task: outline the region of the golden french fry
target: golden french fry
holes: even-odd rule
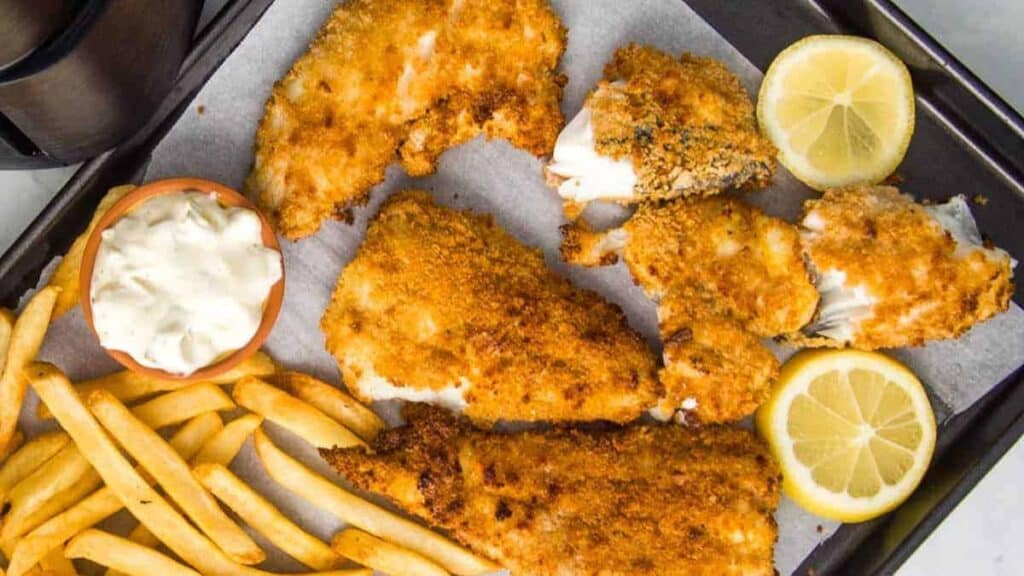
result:
[[[128,371],[123,371],[79,383],[76,387],[84,398],[94,390],[104,389],[108,391],[121,401],[127,403],[159,393],[176,390],[190,385],[177,380],[163,380]],[[230,384],[247,375],[264,376],[275,373],[276,367],[272,359],[264,352],[258,352],[230,370],[207,381],[213,384]],[[50,416],[48,408],[41,403],[36,415],[40,418],[46,418]]]
[[[258,415],[248,414],[231,422],[204,444],[201,449],[189,462],[193,465],[202,462],[220,463],[226,466],[231,462],[240,450],[246,439],[257,426],[263,421]],[[159,542],[151,532],[144,526],[140,524],[135,527],[128,537],[131,541],[148,546],[156,546]],[[183,455],[186,460],[190,459]]]
[[[269,476],[287,489],[333,514],[351,525],[391,542],[398,543],[436,562],[451,572],[461,575],[478,575],[499,569],[495,564],[475,554],[446,538],[344,490],[308,468],[275,446],[261,428],[254,433],[254,444],[257,454]]]
[[[7,448],[0,453],[0,466],[6,461],[9,456],[22,447],[25,439],[23,434],[20,430],[16,430],[12,438],[6,447]]]
[[[260,425],[264,419],[260,416],[255,414],[247,414],[228,423],[221,432],[209,440],[192,460],[193,465],[204,463],[217,463],[228,466],[238,453],[246,440]]]
[[[75,445],[69,443],[39,468],[17,484],[10,491],[9,496],[14,505],[32,504],[37,501],[43,501],[53,494],[70,486],[90,468],[88,461],[84,458]]]
[[[114,492],[107,487],[103,487],[38,527],[18,542],[11,557],[9,570],[10,576],[20,576],[28,572],[49,550],[58,549],[73,536],[121,510],[123,505]],[[169,444],[184,458],[192,458],[205,443],[223,428],[222,419],[215,413],[207,413],[194,418],[180,428],[169,440]]]
[[[193,417],[176,431],[167,442],[183,459],[188,460],[198,453],[205,444],[221,433],[225,426],[221,417],[215,412],[211,411]]]
[[[155,534],[169,549],[202,573],[212,576],[234,576],[240,574],[261,574],[233,562],[211,541],[185,520],[183,516],[174,510],[160,494],[145,482],[110,439],[82,401],[77,392],[64,375],[54,367],[44,364],[35,364],[30,369],[31,384],[41,398],[50,408],[55,418],[68,433],[100,474],[106,484],[133,516]]]
[[[4,450],[13,436],[27,387],[27,381],[23,373],[26,366],[33,361],[41,346],[49,325],[54,305],[60,289],[53,287],[45,287],[31,298],[14,324],[10,338],[5,365],[0,380],[0,450]]]
[[[134,576],[199,576],[198,572],[152,549],[100,530],[88,529],[71,540],[65,548],[65,555],[70,558],[84,558],[104,566],[114,568],[123,573]]]
[[[223,465],[209,463],[197,466],[194,470],[195,475],[208,490],[250,526],[262,534],[276,546],[293,558],[313,569],[322,570],[337,568],[344,560],[332,551],[330,547],[292,522],[267,500],[236,476]]]
[[[56,367],[43,363],[34,363],[29,370],[30,382],[40,398],[49,405],[55,417],[100,474],[103,480],[134,517],[154,533],[164,545],[186,562],[207,576],[268,576],[270,573],[232,562],[215,544],[196,529],[155,490],[147,484],[104,431],[66,377]],[[312,573],[306,576],[370,576],[370,571],[359,569]]]
[[[64,314],[78,304],[80,300],[79,275],[86,242],[99,221],[111,206],[136,187],[131,185],[124,185],[111,188],[101,200],[94,213],[87,229],[76,239],[55,270],[49,281],[48,285],[58,287],[62,290],[56,302],[54,313],[55,318]]]
[[[70,442],[70,438],[63,432],[51,432],[43,434],[29,442],[16,451],[5,461],[0,469],[0,508],[9,498],[10,490],[16,485],[38,469]]]
[[[200,383],[161,395],[145,403],[135,407],[131,410],[135,417],[154,430],[182,422],[203,413],[234,409],[235,405],[229,396],[218,386],[208,383]]]
[[[0,374],[3,373],[7,360],[9,346],[14,325],[16,321],[16,317],[10,310],[0,307]]]
[[[50,432],[37,437],[12,454],[0,469],[0,506],[7,501],[12,488],[41,467],[65,447],[69,445],[70,439],[65,432]]]
[[[136,543],[146,546],[154,547],[159,545],[159,541],[144,525],[139,524],[128,534],[128,539]]]
[[[188,465],[158,434],[133,416],[131,412],[109,392],[100,390],[92,393],[86,398],[86,402],[93,414],[110,434],[147,472],[153,476],[164,490],[196,524],[209,537],[236,562],[247,564],[255,564],[265,560],[265,554],[249,536],[223,512],[214,499],[199,483],[192,474]],[[152,531],[159,537],[159,533],[147,526]]]
[[[347,528],[336,534],[332,541],[331,546],[335,552],[360,564],[388,574],[401,574],[405,576],[448,576],[449,572],[440,566],[418,554],[380,539],[359,529]]]
[[[54,494],[48,499],[33,508],[13,505],[0,532],[0,539],[7,540],[12,540],[36,528],[58,514],[73,506],[99,487],[101,483],[100,477],[94,470],[90,469],[84,474],[71,486]]]
[[[310,405],[255,377],[245,377],[235,384],[232,395],[237,404],[254,412],[294,433],[316,447],[330,448],[336,446],[347,447],[365,444],[358,436]]]
[[[385,427],[383,420],[367,407],[348,394],[333,386],[309,375],[298,372],[284,372],[273,375],[271,382],[311,405],[338,422],[350,429],[366,441],[372,441]]]
[[[55,548],[40,560],[40,568],[46,573],[53,576],[78,576],[70,559],[68,559],[60,548]]]

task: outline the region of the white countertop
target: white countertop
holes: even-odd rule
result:
[[[983,574],[996,576],[1024,574],[1024,523],[1018,520],[1024,516],[1024,443],[1018,442],[949,517],[921,546],[899,571],[900,576],[929,576],[937,574]],[[895,0],[1015,107],[1024,110],[1024,86],[1019,79],[1024,64],[1024,36],[1016,31],[1024,20],[1024,3],[1019,0],[986,0],[968,3],[957,0]],[[56,193],[76,167],[34,171],[0,171],[0,192],[6,201],[0,216],[0,253],[6,249]],[[206,18],[217,6],[207,6]],[[218,4],[224,0],[213,0],[209,4]]]

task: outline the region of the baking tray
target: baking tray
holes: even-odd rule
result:
[[[987,204],[974,210],[981,229],[1018,259],[1024,258],[1024,235],[1014,234],[1014,222],[1024,221],[1024,120],[891,3],[885,0],[791,0],[768,2],[752,0],[688,0],[688,4],[762,72],[778,52],[796,39],[815,33],[847,32],[877,38],[909,64],[918,94],[918,112],[915,137],[898,174],[908,182],[903,188],[920,198],[943,198],[954,192],[985,195]],[[1024,432],[1024,366],[1018,369],[972,406],[941,425],[934,464],[914,496],[894,512],[873,522],[844,526],[817,547],[795,571],[799,574],[869,574],[893,572],[947,515]],[[35,286],[44,267],[67,248],[86,225],[101,195],[112,185],[137,181],[145,171],[149,155],[202,87],[267,9],[273,0],[230,0],[197,39],[174,88],[148,123],[128,141],[84,164],[55,198],[0,259],[0,304],[13,307],[24,292]],[[1024,288],[1018,285],[1014,301],[1023,304]]]

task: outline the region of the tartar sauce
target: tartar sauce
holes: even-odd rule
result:
[[[282,276],[281,254],[262,245],[260,218],[250,209],[221,206],[213,195],[196,192],[185,192],[152,197],[103,232],[94,267],[90,290],[93,324],[103,347],[125,352],[142,365],[186,376],[245,346],[258,330],[270,289]]]

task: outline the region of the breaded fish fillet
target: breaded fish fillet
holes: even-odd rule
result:
[[[555,70],[566,43],[566,31],[545,0],[349,0],[340,4],[310,47],[273,90],[256,136],[254,167],[246,189],[283,235],[293,240],[314,233],[326,218],[343,217],[347,208],[364,200],[370,188],[383,180],[385,168],[397,159],[411,175],[426,175],[435,169],[437,158],[445,150],[481,134],[501,138],[536,155],[549,155],[564,120],[559,107],[565,77]]]
[[[1007,253],[983,242],[964,197],[958,195],[943,205],[921,205],[892,187],[879,186],[827,191],[820,199],[807,201],[801,227],[802,243],[822,297],[815,321],[804,330],[805,337],[794,338],[803,344],[849,345],[864,349],[889,348],[923,344],[927,340],[956,338],[975,324],[1006,310],[1013,291],[1013,261]]]
[[[562,256],[569,262],[590,266],[613,263],[620,255],[644,292],[659,304],[660,331],[665,344],[664,367],[660,375],[666,394],[655,415],[666,419],[679,407],[689,408],[701,422],[716,422],[737,419],[751,413],[767,397],[769,385],[778,368],[777,361],[759,339],[797,331],[812,319],[819,298],[802,260],[797,228],[733,197],[717,196],[697,199],[682,199],[660,204],[645,204],[620,228],[601,233],[590,232],[582,222],[563,228]]]
[[[384,432],[374,444],[374,455],[359,449],[322,450],[325,460],[358,488],[384,494],[402,508],[451,533],[460,542],[518,575],[619,575],[646,574],[700,576],[768,576],[773,574],[773,547],[778,533],[772,514],[779,501],[780,475],[765,446],[748,430],[718,426],[691,429],[673,426],[634,426],[601,431],[566,429],[509,434],[477,430],[436,409],[419,406],[406,412],[411,424]]]
[[[738,80],[721,62],[685,53],[677,59],[650,47],[632,44],[618,50],[605,69],[604,78],[586,100],[582,111],[559,136],[552,163],[546,169],[548,180],[571,207],[599,199],[627,203],[714,194],[724,189],[746,186],[763,186],[769,182],[775,170],[775,148],[757,131],[753,104]]]
[[[659,397],[654,358],[643,340],[630,329],[621,310],[591,292],[578,289],[546,268],[541,252],[524,246],[493,223],[492,219],[435,205],[426,192],[403,192],[389,199],[371,223],[360,251],[343,271],[321,324],[329,352],[336,356],[347,387],[364,402],[394,398],[438,404],[462,412],[480,424],[503,420],[585,421],[601,419],[622,422],[639,417]]]

